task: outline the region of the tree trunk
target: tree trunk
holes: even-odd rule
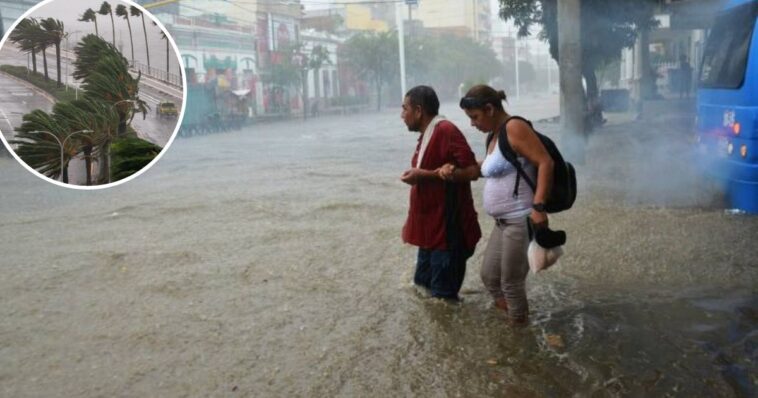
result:
[[[597,83],[597,79],[594,66],[584,62],[582,69],[582,74],[584,77],[586,84],[586,107],[587,117],[585,121],[585,127],[589,132],[596,126],[601,126],[603,122],[602,108],[600,104],[599,91]]]
[[[321,83],[320,68],[315,68],[314,71],[314,92],[317,102],[321,103],[320,102],[321,94],[320,85]]]
[[[558,4],[557,16],[558,24],[558,33],[560,77],[562,142],[566,157],[571,160],[581,164],[584,160],[584,148],[586,139],[584,121],[584,94],[581,77],[582,68],[581,25],[581,0],[560,0]]]
[[[303,87],[303,116],[304,120],[307,119],[307,114],[309,111],[308,87],[308,73],[307,69],[303,69],[303,83],[302,81]]]
[[[43,64],[45,80],[47,81],[49,80],[47,64],[46,55],[46,49],[42,49],[43,60]]]
[[[145,23],[144,17],[143,13],[142,18],[143,30],[145,39],[146,49],[148,72],[149,74],[150,65],[149,48],[148,44],[148,40]]]
[[[131,56],[132,64],[133,66],[135,62],[134,58],[134,54],[133,41],[132,31],[128,14],[127,14],[126,18],[130,35],[130,40]]]
[[[57,83],[58,87],[62,87],[61,72],[61,65],[60,42],[56,42],[55,47],[56,45],[56,55],[57,77]]]
[[[376,78],[377,98],[377,111],[380,111],[381,109],[381,78],[379,77]]]
[[[109,139],[102,144],[101,151],[100,163],[98,180],[102,184],[107,184],[111,182],[110,167],[111,156],[110,151],[111,140]]]
[[[36,73],[37,73],[36,54],[36,50],[33,50],[32,53],[32,60],[33,72]]]
[[[127,126],[126,115],[123,116],[119,114],[118,136],[121,137],[125,136],[125,135],[127,131]]]
[[[115,24],[112,10],[110,13],[110,15],[112,22],[112,43],[115,48]]]
[[[96,36],[100,37],[99,36],[99,32],[97,23],[96,18],[95,16],[95,19],[93,21],[95,25],[96,31]]]
[[[656,77],[654,76],[654,72],[650,64],[649,39],[649,33],[647,29],[643,29],[640,33],[639,39],[641,45],[640,62],[642,70],[641,72],[640,91],[641,99],[651,99],[655,97],[657,89],[656,86]]]
[[[88,186],[92,185],[92,175],[91,171],[92,161],[92,145],[88,145],[83,148],[85,162],[86,172],[86,185]]]
[[[68,173],[68,164],[67,162],[65,166],[61,165],[62,169],[61,168],[62,177],[62,181],[63,183],[67,183],[69,182]]]

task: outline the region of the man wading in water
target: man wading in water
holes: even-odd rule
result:
[[[439,101],[433,89],[427,86],[417,86],[408,91],[403,101],[401,117],[410,131],[421,133],[411,161],[411,168],[402,173],[401,180],[410,185],[410,206],[407,219],[402,232],[403,241],[419,247],[414,279],[414,283],[430,290],[433,297],[457,300],[466,270],[466,261],[473,253],[481,233],[473,203],[470,182],[478,178],[479,170],[475,157],[464,136],[455,125],[438,115]],[[443,170],[445,163],[452,164]]]

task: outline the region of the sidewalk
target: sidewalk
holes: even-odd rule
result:
[[[713,207],[720,199],[717,188],[698,173],[695,167],[697,160],[694,156],[695,133],[694,128],[694,100],[665,99],[645,102],[639,119],[634,113],[609,113],[605,115],[607,123],[589,134],[586,148],[584,165],[576,164],[578,184],[578,201],[587,198],[597,203],[674,207]],[[561,124],[540,122],[535,125],[537,129],[554,139],[561,149]]]

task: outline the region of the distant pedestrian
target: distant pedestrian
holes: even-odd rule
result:
[[[692,73],[693,73],[692,68],[688,61],[686,56],[682,55],[680,58],[679,77],[679,98],[689,98],[690,90],[691,89]]]
[[[473,203],[470,180],[478,178],[479,172],[475,157],[464,136],[455,125],[438,114],[439,100],[433,89],[427,86],[417,86],[408,91],[403,101],[401,116],[409,131],[421,133],[411,163],[411,167],[401,175],[401,180],[410,186],[410,206],[402,234],[403,241],[418,247],[414,283],[430,290],[433,297],[456,300],[466,272],[466,261],[473,253],[481,234],[476,212]],[[440,168],[447,164],[445,179],[440,172]]]

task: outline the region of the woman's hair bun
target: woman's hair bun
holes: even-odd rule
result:
[[[504,90],[498,90],[497,92],[498,98],[502,100],[506,100],[506,94]]]

